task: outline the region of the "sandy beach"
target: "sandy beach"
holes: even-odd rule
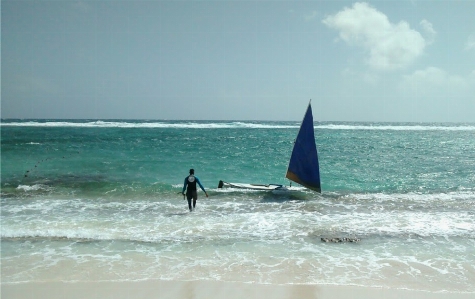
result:
[[[195,299],[213,299],[224,298],[229,299],[252,298],[261,298],[265,297],[276,299],[314,298],[323,299],[330,298],[334,299],[343,298],[385,298],[426,299],[449,298],[456,299],[473,298],[475,293],[453,293],[441,292],[437,293],[397,289],[361,287],[350,286],[316,285],[282,285],[254,284],[212,281],[157,281],[121,282],[77,282],[73,283],[57,282],[2,284],[1,298],[6,299],[47,299],[65,298],[74,299],[78,298],[99,299],[115,298],[113,299],[129,298],[140,299],[157,298],[166,299],[170,298]]]

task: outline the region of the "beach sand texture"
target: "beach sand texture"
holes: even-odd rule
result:
[[[384,288],[378,288],[347,286],[317,285],[279,285],[242,283],[211,281],[158,281],[118,282],[79,282],[73,283],[55,282],[33,283],[2,284],[1,299],[77,299],[81,298],[96,299],[127,299],[131,298],[138,299],[158,298],[163,299],[221,299],[262,298],[285,299],[307,298],[324,299],[355,298],[368,299],[377,298],[394,299],[398,298],[413,299],[436,299],[440,298],[465,299],[474,298],[475,293],[438,292],[440,293]]]

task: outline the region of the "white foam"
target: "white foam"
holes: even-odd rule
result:
[[[384,202],[385,201],[392,201],[396,200],[422,202],[428,202],[436,200],[447,201],[451,201],[468,200],[475,199],[475,191],[467,190],[460,191],[456,191],[443,193],[415,193],[415,192],[395,194],[379,193],[366,193],[346,195],[347,198],[353,197],[359,200],[371,200]]]
[[[249,282],[274,283],[289,283],[285,279],[292,275],[291,283],[311,283],[385,285],[390,282],[410,288],[413,280],[421,280],[441,290],[472,289],[462,276],[471,273],[474,224],[470,211],[450,210],[437,204],[431,209],[413,211],[407,208],[389,207],[395,198],[425,204],[431,200],[430,196],[422,194],[372,195],[363,194],[349,195],[350,200],[343,196],[315,200],[279,201],[261,201],[265,196],[244,194],[223,193],[200,201],[195,211],[188,214],[186,202],[176,197],[157,200],[128,200],[44,199],[28,200],[20,205],[8,203],[1,212],[8,216],[2,220],[2,238],[46,238],[40,242],[33,242],[34,246],[28,247],[28,241],[4,260],[9,266],[19,263],[32,256],[27,249],[43,259],[37,261],[38,270],[20,273],[15,279],[35,279],[34,275],[50,270],[72,261],[107,268],[101,279],[120,276],[130,279],[153,278],[176,279],[200,279],[245,280]],[[319,242],[323,233],[343,237],[349,235],[361,236],[361,242],[334,244]],[[455,192],[448,195],[472,198],[473,192]],[[447,280],[446,286],[438,284]]]
[[[16,189],[25,191],[26,192],[42,190],[48,190],[51,188],[49,187],[44,185],[38,184],[34,184],[36,185],[19,185]]]
[[[102,128],[182,128],[203,129],[244,128],[251,128],[258,129],[262,128],[267,129],[298,128],[298,125],[279,125],[270,123],[236,122],[145,122],[107,121],[79,122],[54,122],[56,121],[46,122],[29,121],[27,122],[13,122],[1,123],[1,126],[32,127],[78,127],[95,128],[93,127]]]
[[[79,122],[55,121],[37,122],[39,121],[11,122],[1,122],[0,126],[35,127],[71,127],[102,128],[179,128],[202,129],[237,129],[241,128],[260,129],[291,129],[298,128],[300,124],[290,122],[286,124],[270,122],[245,122],[241,121],[229,122],[187,122],[183,121],[177,122],[164,121],[152,122],[105,121],[99,121]],[[467,124],[406,124],[402,125],[394,124],[370,124],[363,123],[359,124],[317,124],[313,127],[317,129],[342,130],[375,130],[412,131],[475,131],[475,125]]]
[[[475,131],[475,126],[471,125],[460,125],[452,124],[444,126],[440,125],[434,125],[430,124],[424,125],[390,125],[386,124],[382,125],[377,124],[359,125],[349,125],[331,124],[326,125],[319,125],[315,127],[320,129],[343,130],[377,130],[408,131]]]

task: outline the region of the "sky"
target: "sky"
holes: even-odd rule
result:
[[[264,120],[301,121],[310,98],[315,121],[438,122],[475,122],[475,0],[409,1],[382,0],[376,1],[120,1],[115,0],[75,1],[1,1],[1,118],[80,119],[215,120]]]

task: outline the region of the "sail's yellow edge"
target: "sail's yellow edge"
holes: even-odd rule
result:
[[[300,180],[300,179],[297,175],[290,171],[287,171],[286,176],[286,178],[295,182],[305,187],[315,191],[321,193],[321,188],[320,186],[310,185]]]

